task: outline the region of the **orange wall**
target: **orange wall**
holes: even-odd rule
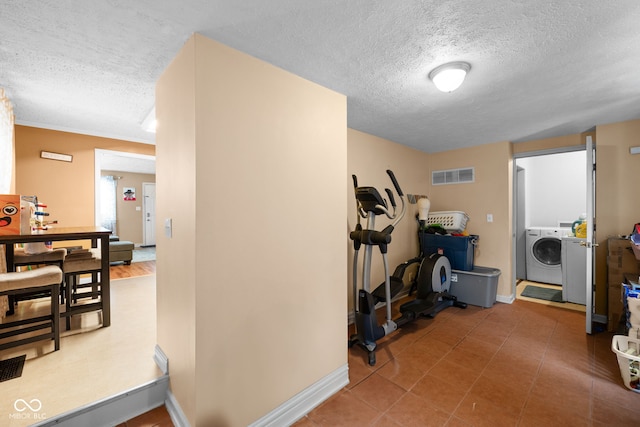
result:
[[[57,220],[61,226],[83,226],[95,224],[94,212],[95,174],[94,152],[96,148],[151,155],[155,155],[155,146],[151,145],[78,134],[16,125],[15,130],[16,162],[16,193],[23,195],[36,195],[40,201],[48,205],[49,220]],[[66,162],[39,158],[41,150],[73,155],[73,162]]]

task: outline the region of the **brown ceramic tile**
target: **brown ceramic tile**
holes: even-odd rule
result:
[[[455,348],[445,356],[444,360],[450,361],[462,366],[470,368],[476,371],[481,372],[487,365],[492,358],[489,356],[484,356],[476,354],[460,348]]]
[[[624,386],[622,380],[617,364],[611,376],[607,378],[593,378],[593,398],[616,405],[620,405],[624,407],[636,407],[639,405],[640,393],[633,392]]]
[[[413,362],[409,360],[401,360],[396,358],[387,363],[377,371],[377,374],[393,382],[405,390],[410,390],[424,375],[425,371],[429,369],[432,366],[425,367],[423,363],[417,362],[419,366],[414,366]]]
[[[386,415],[383,415],[376,421],[372,425],[372,427],[401,427],[401,424],[399,424],[391,418],[385,414]]]
[[[526,427],[555,426],[577,426],[575,427],[589,426],[588,412],[581,416],[573,412],[569,412],[562,402],[553,402],[547,399],[533,395],[527,401],[521,418],[519,426]]]
[[[374,408],[381,412],[385,411],[405,394],[405,390],[391,381],[377,374],[374,374],[352,389],[352,394],[356,396]]]
[[[124,425],[127,427],[173,427],[173,423],[165,406],[164,405],[147,412],[128,421]]]
[[[430,369],[449,351],[442,347],[437,351],[435,347],[430,350],[423,346],[427,343],[423,340],[421,345],[412,345],[396,356],[396,360],[402,363],[406,363],[421,371],[422,373],[426,373]],[[436,345],[446,346],[446,344],[440,343]]]
[[[593,419],[599,422],[606,423],[617,426],[617,427],[636,426],[640,425],[640,406],[636,401],[636,404],[629,406],[616,404],[615,402],[605,401],[595,398],[593,404]],[[640,400],[640,394],[635,393],[635,397],[637,401]],[[629,394],[634,392],[629,390]]]
[[[533,358],[540,360],[543,358],[547,348],[547,339],[541,340],[513,334],[507,338],[501,348],[500,351],[509,353],[518,358],[522,357]]]
[[[500,345],[489,342],[471,337],[467,336],[458,344],[457,348],[473,353],[486,358],[491,358],[500,349]]]
[[[406,427],[414,427],[423,426],[430,427],[445,426],[450,417],[449,414],[439,409],[415,395],[409,392],[404,395],[393,407],[389,409],[385,415],[399,424]]]
[[[343,426],[347,427],[356,426],[369,426],[382,415],[381,413],[354,396],[350,391],[343,391],[326,402],[308,414],[308,419],[321,426]]]
[[[368,365],[366,352],[359,348],[353,348],[349,350],[348,362],[349,374],[349,381],[348,388],[353,388],[369,376],[374,372],[373,368]]]
[[[489,363],[482,374],[492,378],[498,378],[504,383],[512,387],[528,391],[536,378],[541,362],[536,358],[521,354],[515,357],[507,351],[500,350]]]
[[[498,345],[502,345],[508,337],[514,328],[515,325],[500,323],[490,320],[485,320],[470,332],[469,332],[468,336],[483,341]]]
[[[461,403],[454,414],[458,418],[476,427],[511,427],[517,425],[518,417],[506,411],[499,405],[497,405],[482,397],[475,395],[468,395]]]
[[[572,360],[568,356],[563,362],[551,361],[545,358],[540,369],[536,382],[538,383],[544,383],[551,387],[562,388],[577,390],[581,392],[590,392],[592,385],[591,370],[578,367],[572,366]]]
[[[473,329],[472,325],[465,323],[454,323],[450,324],[444,324],[436,326],[428,335],[429,337],[448,344],[455,346]]]
[[[479,376],[480,372],[471,368],[462,366],[447,360],[442,360],[431,369],[428,373],[429,375],[440,379],[455,386],[465,387],[465,389],[469,389]]]
[[[293,426],[298,427],[315,427],[319,426],[307,417],[309,416],[306,416],[294,423]]]
[[[452,416],[446,425],[446,427],[470,427],[473,425],[457,417],[453,416]]]
[[[490,377],[482,375],[474,384],[470,391],[470,395],[475,396],[479,398],[483,398],[497,406],[503,411],[515,416],[519,416],[528,396],[528,390],[516,387],[510,384],[506,384],[498,377]]]
[[[427,374],[415,385],[411,392],[435,406],[450,414],[453,413],[456,408],[465,396],[469,387],[465,384],[455,384]]]

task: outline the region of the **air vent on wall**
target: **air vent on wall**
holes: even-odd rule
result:
[[[432,171],[432,185],[441,185],[461,183],[470,183],[474,182],[475,176],[474,168],[459,168],[461,169],[456,169],[437,171]]]

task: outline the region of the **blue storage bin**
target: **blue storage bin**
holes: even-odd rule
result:
[[[425,255],[429,255],[435,253],[439,253],[445,256],[449,259],[452,269],[458,270],[469,271],[473,270],[474,266],[474,250],[479,238],[479,235],[461,236],[442,235],[419,232],[421,252]]]

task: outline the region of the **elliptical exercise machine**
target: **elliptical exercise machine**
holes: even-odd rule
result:
[[[450,283],[451,271],[449,260],[443,255],[435,254],[425,257],[414,258],[398,266],[393,275],[389,274],[387,255],[387,248],[391,240],[391,235],[395,227],[402,219],[406,212],[405,197],[392,171],[386,170],[401,201],[401,207],[399,213],[393,193],[390,189],[385,188],[391,207],[374,187],[359,187],[356,176],[352,175],[354,184],[358,222],[354,231],[349,234],[354,243],[353,280],[353,294],[355,309],[355,319],[356,333],[350,337],[349,347],[357,344],[367,352],[369,365],[374,366],[376,362],[376,341],[393,332],[403,325],[423,316],[434,316],[440,311],[453,305],[466,309],[466,304],[457,301],[456,297],[448,293]],[[416,280],[416,298],[400,306],[401,317],[393,321],[391,311],[391,300],[405,287],[402,277],[409,264],[420,263]],[[372,293],[370,283],[372,251],[374,246],[379,247],[383,260],[385,280]],[[386,302],[386,321],[379,326],[376,314],[376,303]],[[358,289],[358,267],[359,249],[365,245],[362,278],[362,288]],[[393,221],[390,225],[379,231],[375,230],[375,216],[384,215]],[[360,217],[367,219],[366,229],[361,226]]]

